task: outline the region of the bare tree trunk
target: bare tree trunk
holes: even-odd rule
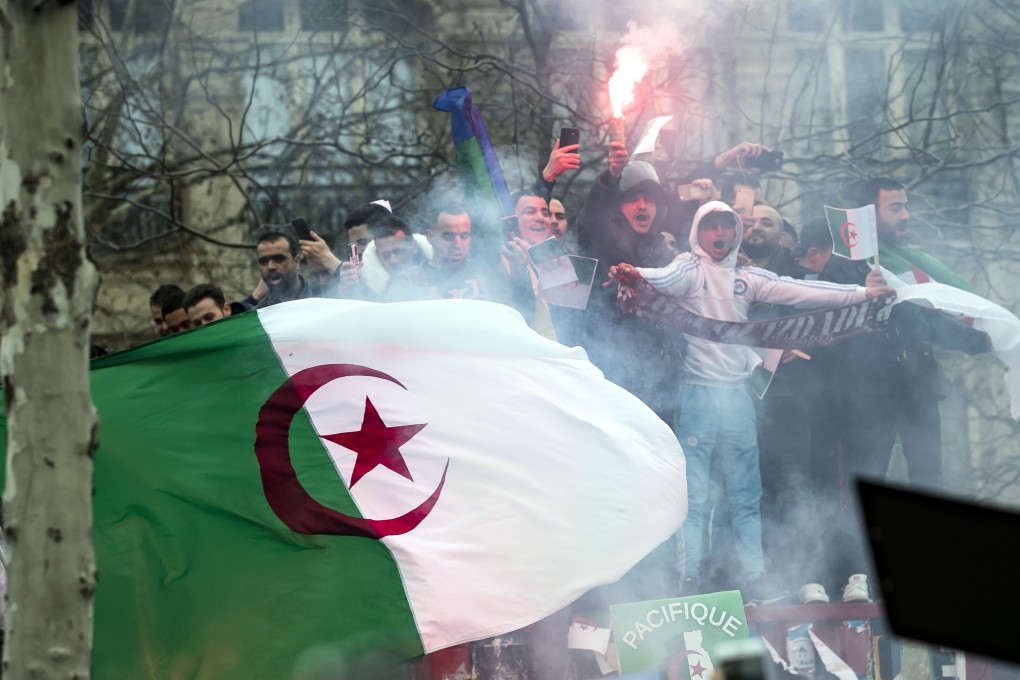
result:
[[[81,207],[81,160],[83,120],[79,89],[76,3],[41,0],[0,0],[0,284],[0,367],[8,421],[7,474],[3,503],[4,533],[9,546],[7,635],[3,658],[4,672],[11,678],[86,678],[90,676],[92,602],[95,583],[95,565],[91,536],[91,485],[96,418],[89,394],[88,370],[90,321],[97,280],[95,269],[86,257]]]

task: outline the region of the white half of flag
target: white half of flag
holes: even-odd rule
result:
[[[883,275],[888,285],[896,290],[897,296],[896,304],[911,302],[973,319],[973,327],[986,333],[990,338],[993,352],[1008,367],[1005,379],[1010,397],[1012,418],[1020,420],[1020,318],[1001,306],[978,295],[944,284],[933,281],[925,283],[909,284],[882,267]]]
[[[342,483],[365,518],[397,518],[430,497],[446,475],[440,495],[426,518],[410,532],[381,538],[395,558],[426,652],[515,630],[559,610],[595,585],[614,581],[676,531],[688,511],[683,451],[669,427],[633,395],[605,379],[580,348],[569,348],[536,334],[511,307],[471,299],[382,304],[313,298],[260,309],[260,320],[288,375],[323,364],[362,365],[393,379],[350,374],[317,390],[304,404],[319,437],[362,429],[369,398],[381,422],[389,426],[424,425],[399,448],[408,476],[380,465],[352,480],[359,457],[352,449],[322,439]]]

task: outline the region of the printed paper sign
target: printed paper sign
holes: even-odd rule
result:
[[[712,680],[714,668],[712,655],[719,642],[748,638],[748,630],[740,591],[726,591],[681,598],[657,600],[611,606],[612,629],[619,655],[621,675],[665,671],[668,680]]]
[[[574,268],[567,254],[558,238],[552,237],[543,242],[531,246],[528,251],[528,256],[539,278],[541,288],[545,290],[565,284],[578,282],[578,278]]]
[[[641,154],[654,152],[659,133],[663,126],[671,120],[673,116],[669,115],[653,119],[649,122],[645,132],[632,154],[635,156]]]
[[[567,254],[560,240],[554,237],[531,247],[528,254],[539,281],[542,296],[548,304],[581,309],[586,307],[594,277],[597,260],[589,258]]]

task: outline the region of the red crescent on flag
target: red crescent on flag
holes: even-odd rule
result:
[[[444,486],[449,464],[448,460],[438,486],[423,503],[400,517],[380,520],[354,517],[322,505],[311,496],[299,481],[290,456],[289,433],[294,416],[320,387],[338,378],[352,376],[373,377],[389,381],[403,388],[401,383],[385,373],[356,364],[327,364],[303,369],[292,376],[271,395],[259,412],[254,449],[259,464],[264,493],[271,509],[295,533],[356,536],[377,539],[406,533],[416,528],[433,509]]]
[[[851,248],[855,246],[857,242],[856,236],[856,232],[852,232],[849,230],[857,225],[851,222],[844,222],[841,227],[840,231],[841,239],[846,246]]]

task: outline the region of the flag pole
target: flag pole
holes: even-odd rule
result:
[[[871,224],[869,224],[869,229],[872,229],[872,235],[874,239],[874,246],[875,250],[873,270],[880,271],[880,260],[879,253],[880,249],[878,240],[877,219],[875,214],[877,211],[877,205],[872,204],[869,211],[871,220]]]

